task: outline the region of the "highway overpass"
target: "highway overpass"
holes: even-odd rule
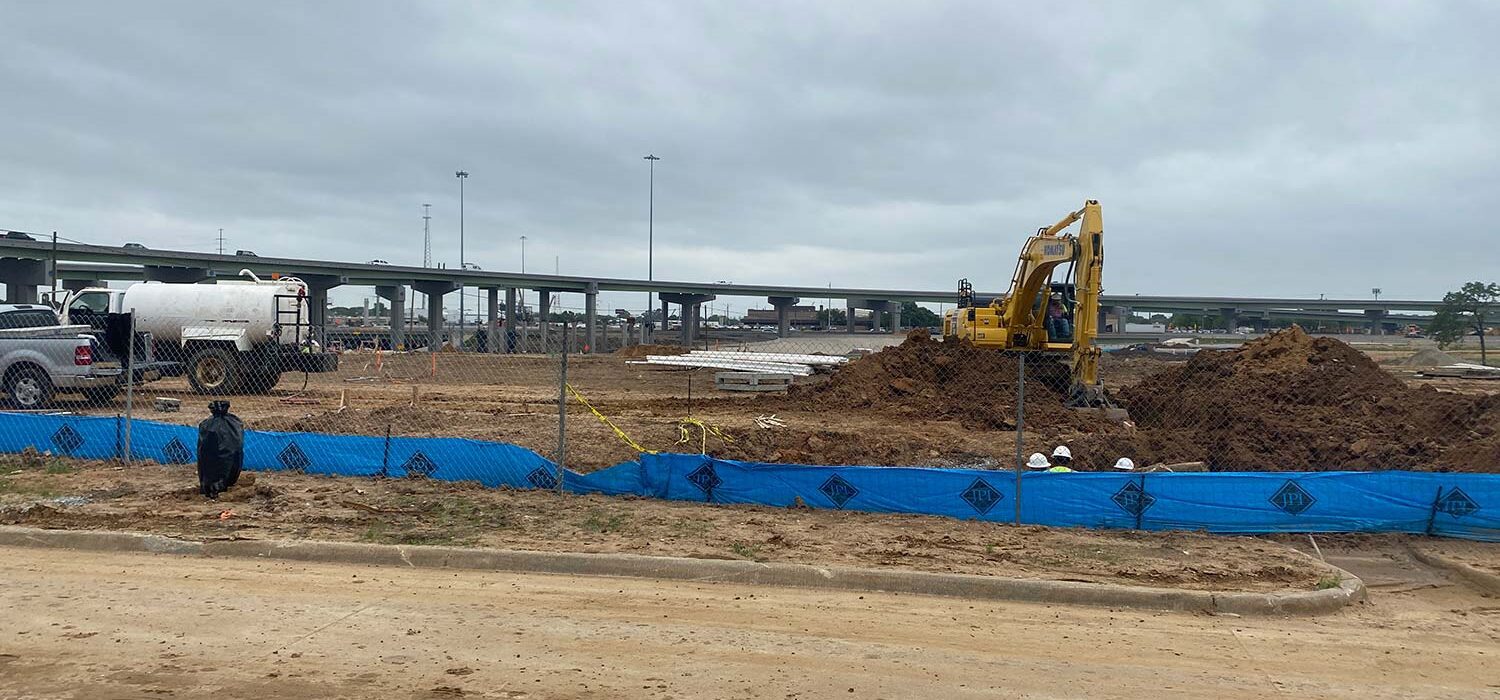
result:
[[[583,294],[587,319],[596,317],[598,292],[651,292],[659,295],[664,315],[670,304],[679,304],[685,341],[696,332],[702,304],[720,296],[763,297],[778,311],[783,336],[790,307],[802,299],[845,299],[849,331],[854,330],[856,308],[892,312],[891,332],[899,331],[901,302],[957,303],[957,290],[913,290],[696,282],[429,268],[297,258],[248,256],[43,241],[12,234],[0,238],[0,282],[6,285],[8,300],[17,304],[37,301],[37,288],[57,283],[71,289],[106,281],[148,280],[191,283],[238,276],[243,268],[265,277],[276,274],[297,276],[308,283],[315,323],[321,323],[329,289],[344,285],[374,285],[377,295],[391,302],[393,345],[399,345],[407,288],[427,294],[429,331],[435,337],[441,330],[444,295],[470,286],[488,291],[489,328],[494,329],[502,291],[507,309],[516,307],[517,290],[541,291],[539,311],[545,319],[552,294]],[[1232,320],[1231,325],[1257,325],[1272,318],[1295,316],[1365,321],[1378,330],[1398,325],[1394,312],[1433,312],[1441,302],[1428,300],[1354,299],[1307,299],[1262,297],[1171,296],[1103,294],[1101,317],[1121,324],[1129,313],[1206,313]],[[586,324],[586,344],[593,348],[596,330],[593,322]],[[975,294],[982,300],[995,297],[999,292]]]

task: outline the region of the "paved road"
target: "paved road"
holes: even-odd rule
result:
[[[0,548],[0,698],[452,698],[1077,698],[1474,698],[1500,695],[1500,605],[1441,580],[1380,590],[1373,605],[1321,620],[1232,618],[1021,604],[972,603],[951,599],[611,579],[403,569]]]

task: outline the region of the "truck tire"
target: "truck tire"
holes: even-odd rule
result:
[[[10,404],[21,409],[39,409],[45,407],[52,398],[53,388],[50,380],[45,371],[33,366],[23,366],[10,373],[5,383],[5,389],[8,395]]]
[[[117,385],[110,387],[103,387],[83,390],[83,394],[88,403],[92,405],[99,406],[108,405],[120,394],[121,390]]]
[[[237,391],[243,379],[243,372],[234,353],[223,348],[212,347],[200,350],[192,355],[189,361],[187,372],[189,382],[194,390],[201,394],[228,394]]]
[[[269,392],[280,381],[281,373],[273,370],[245,374],[242,389],[245,393],[260,394]]]

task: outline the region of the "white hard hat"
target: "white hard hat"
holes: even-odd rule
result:
[[[1060,445],[1053,450],[1052,455],[1054,457],[1064,457],[1071,459],[1072,457],[1070,449],[1066,446]]]
[[[1026,467],[1034,469],[1045,469],[1051,466],[1048,460],[1043,454],[1038,452],[1039,453],[1033,453],[1028,460]]]
[[[1128,458],[1123,457],[1118,459],[1116,463],[1113,466],[1114,469],[1123,470],[1134,470],[1135,466],[1134,462]]]

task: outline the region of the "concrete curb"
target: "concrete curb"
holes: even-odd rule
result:
[[[1468,564],[1426,551],[1415,545],[1408,544],[1407,548],[1418,561],[1424,564],[1453,574],[1475,589],[1487,595],[1500,597],[1500,575],[1490,573]]]
[[[126,532],[82,530],[52,530],[0,525],[0,546],[17,546],[107,552],[142,552],[166,554],[202,555],[202,543],[155,535]]]
[[[0,545],[75,549],[89,551],[119,551],[407,567],[438,568],[636,578],[933,595],[978,599],[1137,608],[1185,612],[1226,613],[1245,615],[1311,615],[1331,613],[1366,597],[1363,581],[1337,568],[1341,586],[1324,590],[1271,593],[1230,593],[1060,581],[1016,579],[974,575],[894,571],[742,561],[613,554],[564,553],[311,541],[241,540],[197,543],[152,535],[98,531],[66,531],[0,526]]]

